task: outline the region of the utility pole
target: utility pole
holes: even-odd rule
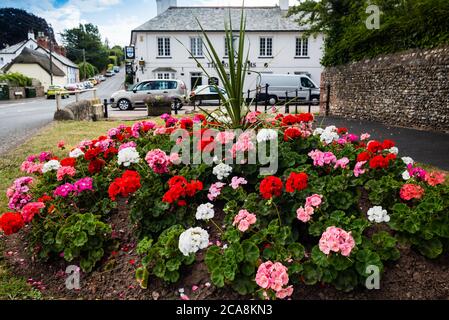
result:
[[[52,86],[53,84],[53,67],[52,50],[52,45],[53,31],[51,24],[49,25],[50,29],[49,51],[50,53],[50,76],[51,80],[50,82]]]
[[[86,71],[86,62],[85,49],[82,49],[83,53],[83,63],[84,75],[85,79],[87,78]]]

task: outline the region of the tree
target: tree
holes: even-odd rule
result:
[[[91,64],[87,62],[86,63],[82,62],[78,64],[80,75],[80,79],[87,79],[94,76],[98,73],[98,69],[97,69]]]
[[[449,1],[444,0],[318,0],[306,0],[290,9],[289,15],[297,15],[297,20],[300,25],[312,27],[307,34],[325,33],[325,52],[321,63],[326,66],[336,65],[373,57],[380,54],[391,53],[414,48],[430,48],[442,44],[449,43]],[[370,14],[365,11],[369,5],[377,5],[381,11],[379,29],[368,29],[365,23]]]
[[[43,32],[46,36],[51,37],[55,41],[52,28],[48,24],[45,19],[38,17],[23,10],[14,8],[0,8],[0,49],[2,49],[8,45],[13,45],[22,41],[27,40],[28,32],[32,30],[36,36],[38,32]]]
[[[117,45],[110,49],[110,56],[114,56],[117,57],[116,65],[121,65],[124,60],[124,49],[121,47]]]
[[[86,61],[93,65],[93,66],[99,70],[103,70],[107,67],[109,53],[106,47],[102,42],[98,27],[90,23],[88,24],[80,24],[79,27],[64,30],[61,36],[63,38],[63,42],[67,49],[67,57],[77,63],[83,62],[83,48],[85,51]]]

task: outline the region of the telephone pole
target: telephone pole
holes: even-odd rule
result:
[[[85,49],[82,49],[83,53],[83,62],[84,76],[85,80],[87,78],[86,75],[86,62]]]
[[[49,46],[50,58],[50,77],[51,79],[50,84],[53,85],[53,67],[52,50],[52,45],[53,31],[52,26],[53,25],[49,24],[50,29]]]

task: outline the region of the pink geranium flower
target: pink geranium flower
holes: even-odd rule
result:
[[[250,226],[256,223],[257,219],[256,220],[256,215],[250,213],[246,210],[240,210],[237,216],[236,215],[234,219],[233,226],[238,225],[238,227],[239,231],[244,232],[248,230]]]
[[[66,176],[73,177],[75,176],[76,172],[75,168],[74,168],[70,166],[62,166],[64,167],[60,167],[57,172],[57,179],[58,181],[62,181]]]
[[[247,184],[247,180],[242,177],[234,177],[231,179],[231,183],[230,185],[234,190],[238,189],[241,185],[245,185]]]
[[[332,226],[327,228],[325,232],[323,233],[319,242],[319,249],[327,255],[331,252],[340,252],[344,256],[349,256],[352,250],[355,246],[355,242],[352,236],[351,237],[351,232],[347,232],[340,228],[334,227],[336,226]]]

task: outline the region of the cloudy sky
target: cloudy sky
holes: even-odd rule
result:
[[[45,19],[52,24],[56,34],[62,32],[64,29],[76,26],[80,23],[92,23],[98,26],[103,38],[107,38],[111,45],[128,45],[130,37],[130,31],[134,28],[142,24],[156,15],[156,0],[1,0],[0,7],[12,7],[21,8]],[[225,6],[229,5],[240,6],[243,0],[177,0],[178,6]],[[278,4],[278,0],[245,0],[245,6],[269,6]],[[295,4],[297,0],[289,0],[291,5]]]

